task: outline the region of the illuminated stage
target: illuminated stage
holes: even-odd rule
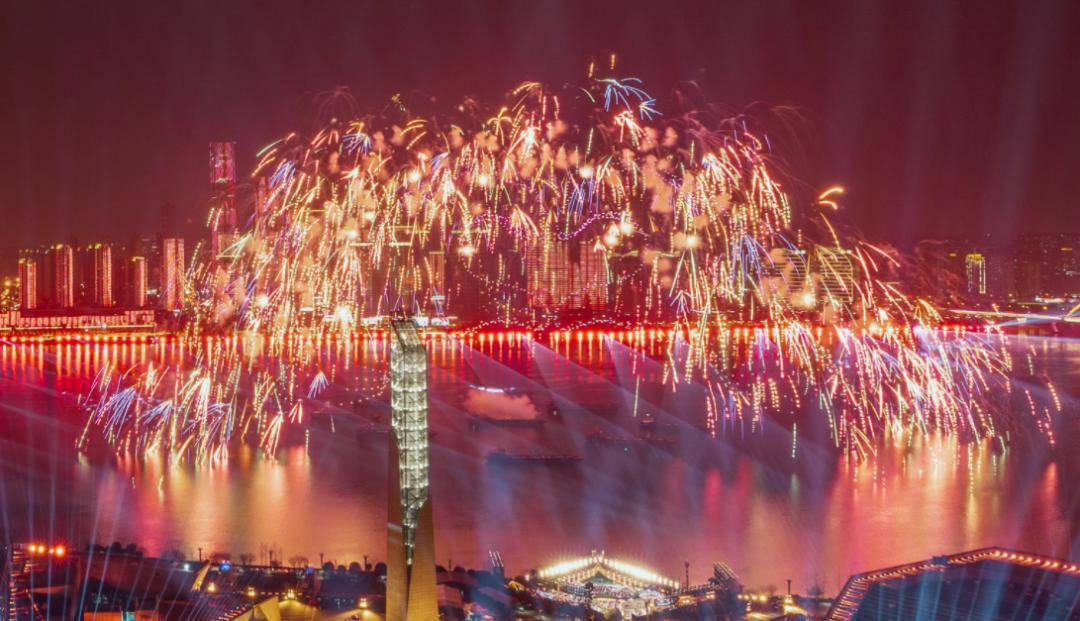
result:
[[[617,610],[625,618],[647,615],[652,612],[669,608],[675,605],[676,599],[674,595],[679,586],[678,582],[640,566],[609,557],[601,550],[589,556],[563,562],[538,570],[535,576],[540,587],[538,593],[543,598],[558,603],[590,608],[608,617]]]

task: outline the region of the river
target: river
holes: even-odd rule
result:
[[[512,573],[603,548],[610,555],[647,565],[673,578],[681,578],[687,561],[693,582],[707,578],[715,561],[727,562],[749,587],[781,587],[789,577],[800,591],[815,583],[834,593],[851,573],[994,544],[1080,559],[1080,471],[1075,402],[1080,392],[1080,342],[1028,337],[1013,340],[1014,351],[1033,351],[1065,404],[1056,451],[1037,441],[962,443],[951,437],[902,435],[879,438],[877,456],[857,461],[840,455],[810,430],[793,446],[785,429],[763,434],[725,428],[716,439],[702,429],[700,392],[689,386],[674,392],[664,383],[660,365],[614,343],[557,352],[544,345],[510,340],[431,348],[432,495],[435,515],[437,557],[448,564],[478,567],[497,549]],[[163,458],[117,455],[99,443],[84,453],[74,449],[86,417],[75,403],[100,364],[182,360],[186,354],[178,344],[70,344],[0,344],[0,515],[5,540],[135,542],[154,554],[177,548],[192,556],[219,551],[253,554],[257,560],[300,558],[343,562],[384,556],[386,513],[386,343],[369,343],[345,354],[323,408],[311,408],[305,428],[287,430],[273,459],[248,446],[237,447],[227,465],[167,465]],[[499,450],[579,456],[581,461],[562,464],[492,464],[484,456]],[[475,425],[469,413],[544,420],[542,426]],[[653,421],[653,442],[640,441],[644,421]],[[362,393],[375,399],[353,404]]]

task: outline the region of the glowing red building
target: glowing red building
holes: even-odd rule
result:
[[[49,254],[51,261],[51,279],[53,287],[53,305],[62,308],[71,308],[75,306],[74,250],[70,245],[58,244],[50,250]]]
[[[36,259],[24,257],[19,260],[20,304],[21,310],[32,310],[37,308],[38,304],[38,273],[37,269],[38,265]]]
[[[184,287],[185,267],[184,242],[183,238],[174,238],[170,237],[162,239],[161,255],[162,259],[162,283],[161,302],[162,308],[168,311],[180,310],[182,306],[182,296]]]
[[[108,244],[96,244],[89,249],[91,302],[94,306],[106,308],[115,306],[112,249]]]
[[[148,272],[146,259],[141,256],[135,256],[131,258],[130,273],[129,303],[134,307],[141,308],[145,307],[147,302]]]
[[[606,309],[608,300],[608,274],[606,253],[595,248],[593,243],[573,241],[545,240],[538,243],[525,254],[525,268],[530,308],[550,313],[570,311],[593,310],[601,311]]]

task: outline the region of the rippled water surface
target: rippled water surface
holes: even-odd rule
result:
[[[677,578],[689,560],[692,580],[705,579],[714,561],[726,561],[751,586],[821,583],[832,592],[853,572],[970,548],[999,545],[1076,558],[1080,553],[1080,460],[1077,436],[1075,400],[1080,392],[1080,344],[1067,340],[1026,339],[1013,343],[1017,352],[1033,350],[1065,403],[1057,451],[1036,442],[958,444],[955,439],[896,436],[880,439],[878,456],[860,464],[839,457],[811,421],[800,422],[793,460],[790,430],[779,425],[757,434],[746,428],[727,428],[714,439],[704,430],[701,387],[664,388],[661,366],[611,342],[569,352],[511,342],[431,349],[432,489],[437,527],[437,555],[447,563],[481,566],[489,549],[499,550],[512,572],[598,549],[641,562]],[[152,360],[183,360],[177,345],[0,345],[0,500],[5,537],[136,542],[155,554],[176,547],[192,555],[220,550],[289,559],[294,556],[343,562],[384,555],[386,518],[386,346],[372,343],[345,354],[324,405],[310,408],[306,429],[287,430],[275,460],[247,447],[238,447],[228,465],[170,467],[162,459],[117,456],[98,441],[85,453],[75,452],[74,441],[85,421],[75,401],[105,359],[125,365]],[[540,464],[492,462],[484,457],[496,450],[581,457],[580,461]],[[543,425],[477,425],[469,414],[543,420]],[[473,388],[514,388],[503,395]]]

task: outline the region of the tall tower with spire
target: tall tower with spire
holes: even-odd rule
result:
[[[386,607],[386,621],[437,621],[438,615],[435,568],[433,516],[429,488],[427,393],[427,355],[415,323],[409,319],[397,318],[390,323],[392,332],[390,363],[392,426],[390,453]]]

